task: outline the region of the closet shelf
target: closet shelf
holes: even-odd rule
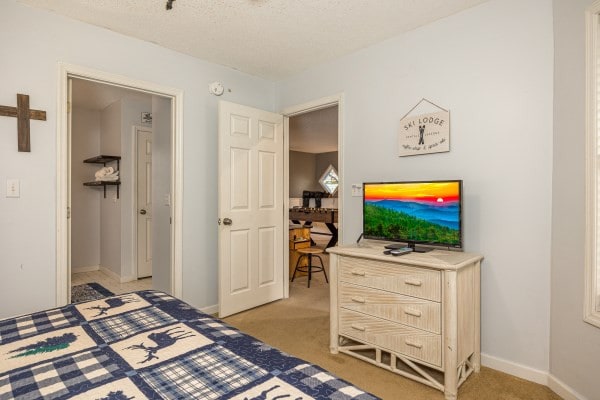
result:
[[[120,156],[100,155],[95,157],[92,157],[82,161],[85,163],[92,163],[103,164],[104,166],[109,162],[116,161],[118,162],[121,158]],[[117,166],[117,170],[119,169]]]
[[[117,186],[121,184],[121,182],[119,181],[92,181],[88,182],[84,182],[83,185],[86,186],[100,186],[115,185]]]
[[[84,163],[88,163],[103,164],[104,167],[108,163],[116,161],[117,163],[117,167],[116,171],[120,171],[120,162],[121,156],[101,155],[98,156],[94,157],[83,160]],[[122,181],[118,180],[119,181],[92,181],[83,183],[84,186],[97,187],[103,187],[104,191],[104,198],[106,198],[106,186],[116,186],[117,192],[117,200],[119,197],[119,187]]]

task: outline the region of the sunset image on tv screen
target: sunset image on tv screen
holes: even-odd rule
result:
[[[445,182],[371,183],[364,185],[364,234],[369,237],[401,241],[408,241],[454,245],[460,244],[460,182],[456,181]]]

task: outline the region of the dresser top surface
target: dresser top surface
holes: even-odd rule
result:
[[[383,254],[384,249],[384,244],[364,241],[359,244],[346,245],[328,248],[326,252],[343,256],[349,256],[365,258],[381,261],[392,262],[402,264],[406,264],[444,270],[456,270],[471,264],[482,260],[483,256],[479,254],[457,251],[451,251],[435,249],[426,253],[416,253],[414,252],[398,256],[388,255]]]

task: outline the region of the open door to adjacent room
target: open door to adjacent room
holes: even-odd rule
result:
[[[219,231],[219,316],[223,317],[283,298],[283,256],[284,252],[283,165],[283,116],[269,112],[232,103],[221,101],[219,105],[219,145],[218,149],[219,197],[218,205]]]

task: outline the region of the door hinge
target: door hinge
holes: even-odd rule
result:
[[[67,207],[67,219],[70,219],[71,217],[71,207]]]

